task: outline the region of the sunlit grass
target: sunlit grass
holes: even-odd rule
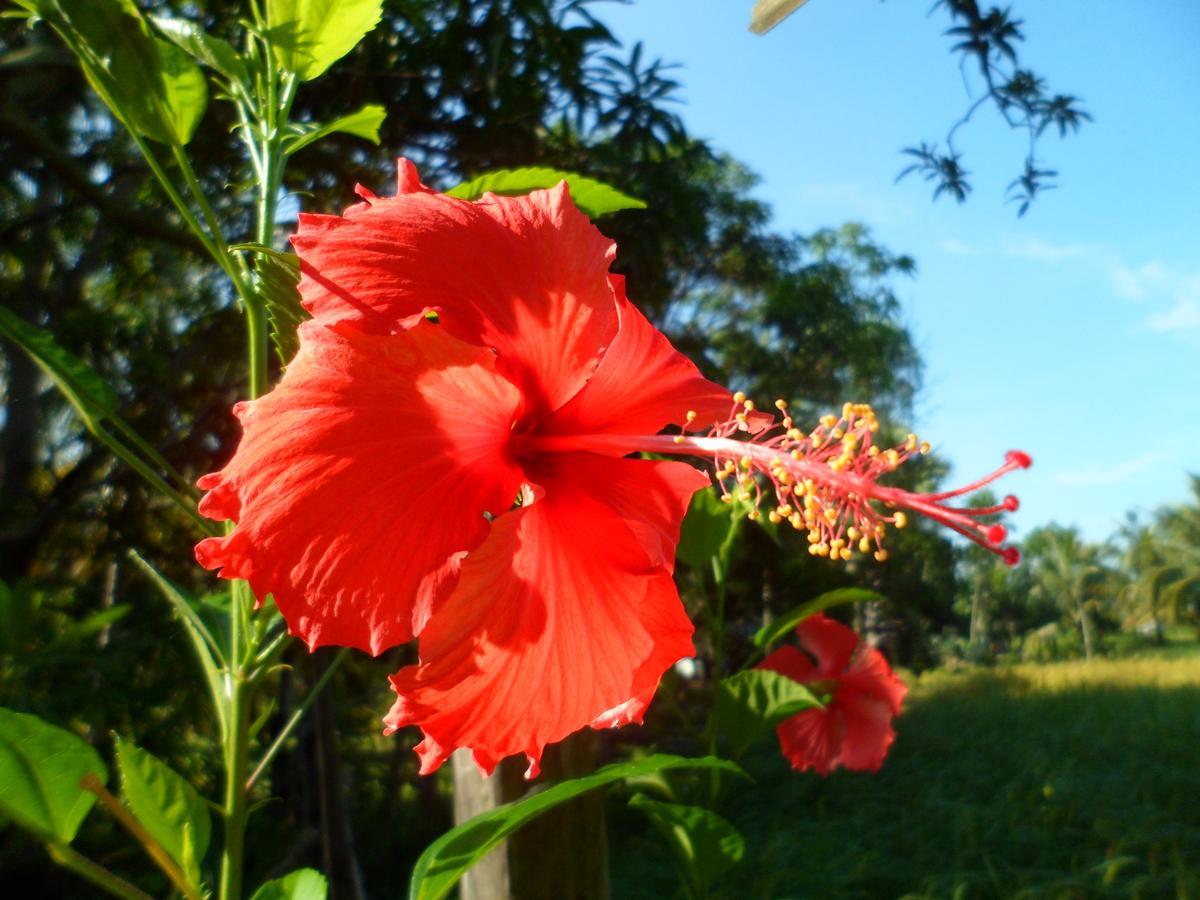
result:
[[[1193,648],[1131,658],[925,674],[913,680],[908,710],[897,723],[899,738],[879,775],[841,772],[827,779],[790,773],[774,748],[765,748],[746,763],[758,783],[735,793],[723,811],[748,839],[747,859],[716,888],[721,897],[1200,897],[1200,654]],[[655,873],[637,856],[654,853],[651,835],[628,842],[618,866],[617,896],[671,896],[669,872]]]

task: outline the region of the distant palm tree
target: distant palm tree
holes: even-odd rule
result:
[[[1075,529],[1051,525],[1032,533],[1026,547],[1030,548],[1035,581],[1032,591],[1036,595],[1053,601],[1080,627],[1086,660],[1094,659],[1096,644],[1093,611],[1099,604],[1113,572],[1103,563],[1101,546],[1083,542]]]

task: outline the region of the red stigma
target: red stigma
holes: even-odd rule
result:
[[[1012,450],[1007,453],[1005,458],[1007,463],[1023,469],[1028,469],[1032,464],[1032,459],[1030,455],[1020,450]]]

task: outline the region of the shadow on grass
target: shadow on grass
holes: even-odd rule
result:
[[[791,773],[774,747],[760,749],[746,763],[757,783],[731,793],[723,812],[747,837],[747,857],[713,892],[718,897],[1200,897],[1200,682],[1162,687],[1127,685],[1108,679],[1074,684],[1075,674],[1047,684],[1044,666],[940,676],[920,683],[906,712],[897,722],[898,738],[880,774],[838,772],[826,779]],[[614,897],[671,897],[675,888],[650,835],[625,838],[623,852],[615,861]]]

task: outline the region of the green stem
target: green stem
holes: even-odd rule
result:
[[[225,838],[221,862],[219,900],[240,900],[242,893],[242,880],[244,865],[244,843],[248,812],[248,793],[245,786],[248,763],[250,720],[250,706],[247,685],[239,672],[232,675],[228,700],[230,711],[225,759],[226,781],[223,808],[225,823]]]
[[[246,789],[248,792],[282,747],[287,739],[348,654],[348,648],[342,648],[322,674],[267,750],[246,782]]]
[[[153,900],[150,896],[123,879],[69,847],[62,844],[47,843],[46,848],[51,858],[58,864],[74,872],[93,884],[112,895],[127,900]]]
[[[201,900],[199,892],[165,849],[105,786],[95,774],[89,773],[80,780],[80,786],[95,795],[103,808],[140,843],[157,866],[165,873],[176,888],[187,900]]]

